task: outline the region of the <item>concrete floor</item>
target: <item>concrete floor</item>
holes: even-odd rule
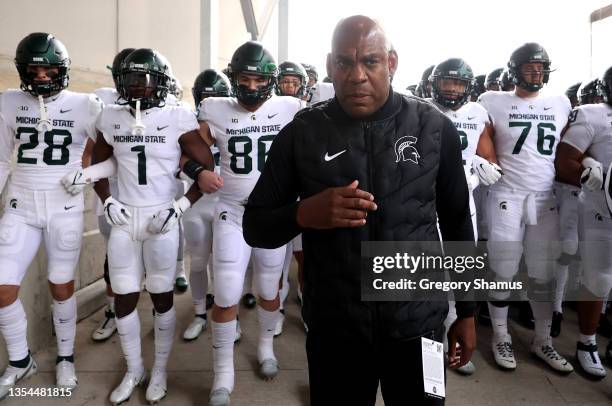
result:
[[[472,377],[462,377],[453,372],[448,373],[447,405],[530,405],[547,406],[568,405],[597,406],[612,405],[612,376],[600,381],[589,380],[579,371],[564,377],[551,371],[538,360],[529,355],[529,343],[531,332],[511,322],[518,365],[515,372],[504,372],[495,367],[490,350],[490,329],[479,325],[478,350],[473,358],[478,370]],[[257,327],[255,310],[241,309],[241,322],[244,334],[242,340],[236,347],[236,387],[232,397],[232,405],[268,406],[308,405],[308,385],[306,356],[304,349],[305,337],[300,324],[294,289],[286,303],[287,314],[283,335],[277,338],[275,350],[281,366],[281,373],[273,382],[264,382],[256,374],[256,347]],[[119,383],[124,371],[124,362],[120,353],[119,338],[115,335],[105,343],[94,343],[90,338],[90,333],[104,317],[101,310],[77,325],[76,360],[80,386],[71,398],[8,398],[5,405],[107,405],[109,392]],[[176,296],[176,304],[179,317],[176,340],[169,364],[168,396],[162,402],[167,405],[206,405],[212,379],[211,334],[209,328],[197,341],[185,342],[180,338],[191,317],[191,301],[188,293]],[[51,387],[54,382],[54,367],[55,347],[34,354],[40,368],[40,373],[21,384],[25,387]],[[151,366],[153,353],[153,334],[150,299],[143,295],[139,307],[141,317],[145,365]],[[575,343],[577,331],[575,312],[567,310],[561,338],[556,340],[558,350],[574,362]],[[137,391],[126,405],[145,405],[144,388]],[[599,344],[602,351],[607,341],[599,336]],[[380,397],[377,405],[384,405]]]

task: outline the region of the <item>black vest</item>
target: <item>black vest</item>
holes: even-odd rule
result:
[[[336,99],[321,103],[298,114],[295,119],[295,151],[300,197],[305,198],[331,187],[344,186],[357,179],[360,188],[373,194],[378,207],[377,211],[369,213],[366,226],[352,229],[306,230],[303,234],[303,247],[305,255],[304,317],[310,329],[327,328],[333,325],[339,334],[354,337],[358,335],[369,340],[378,337],[385,339],[399,339],[418,336],[441,327],[449,306],[443,302],[361,302],[361,241],[437,241],[436,214],[436,179],[439,165],[443,116],[435,107],[417,98],[391,93],[387,102],[374,116],[365,121],[356,121],[345,114]]]

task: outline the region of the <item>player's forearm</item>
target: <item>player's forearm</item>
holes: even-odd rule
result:
[[[94,186],[94,190],[102,202],[105,202],[108,197],[111,196],[109,183],[107,179],[106,178],[95,182]]]
[[[192,205],[198,200],[202,197],[202,194],[199,190],[197,183],[193,183],[189,189],[185,194],[184,196],[189,200]]]
[[[563,142],[558,145],[555,161],[556,179],[561,182],[576,186],[581,188],[581,184],[580,180],[582,172],[584,169],[581,164],[582,158],[582,154],[577,150],[568,144]]]
[[[214,170],[214,159],[211,151],[209,147],[200,136],[198,132],[195,130],[182,135],[179,139],[182,151],[189,159],[194,161],[206,169],[212,171]]]

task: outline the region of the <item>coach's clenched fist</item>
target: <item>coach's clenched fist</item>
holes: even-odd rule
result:
[[[329,188],[321,192],[303,200],[299,204],[297,211],[297,222],[301,228],[306,228],[325,229],[341,227],[357,227],[365,225],[368,210],[377,210],[377,206],[374,202],[374,196],[367,192],[357,188],[358,184],[357,179],[347,186],[341,187]]]

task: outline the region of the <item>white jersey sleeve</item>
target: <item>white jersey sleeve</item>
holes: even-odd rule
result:
[[[0,193],[3,190],[10,172],[11,160],[15,145],[15,140],[14,136],[0,114]]]
[[[595,125],[597,127],[600,123],[599,117],[600,113],[599,109],[591,107],[597,105],[586,105],[576,107],[571,113],[568,120],[569,127],[561,141],[568,144],[584,153],[591,144],[596,133]]]
[[[116,104],[120,98],[119,94],[115,88],[107,87],[95,89],[93,93],[100,98],[105,105]]]

